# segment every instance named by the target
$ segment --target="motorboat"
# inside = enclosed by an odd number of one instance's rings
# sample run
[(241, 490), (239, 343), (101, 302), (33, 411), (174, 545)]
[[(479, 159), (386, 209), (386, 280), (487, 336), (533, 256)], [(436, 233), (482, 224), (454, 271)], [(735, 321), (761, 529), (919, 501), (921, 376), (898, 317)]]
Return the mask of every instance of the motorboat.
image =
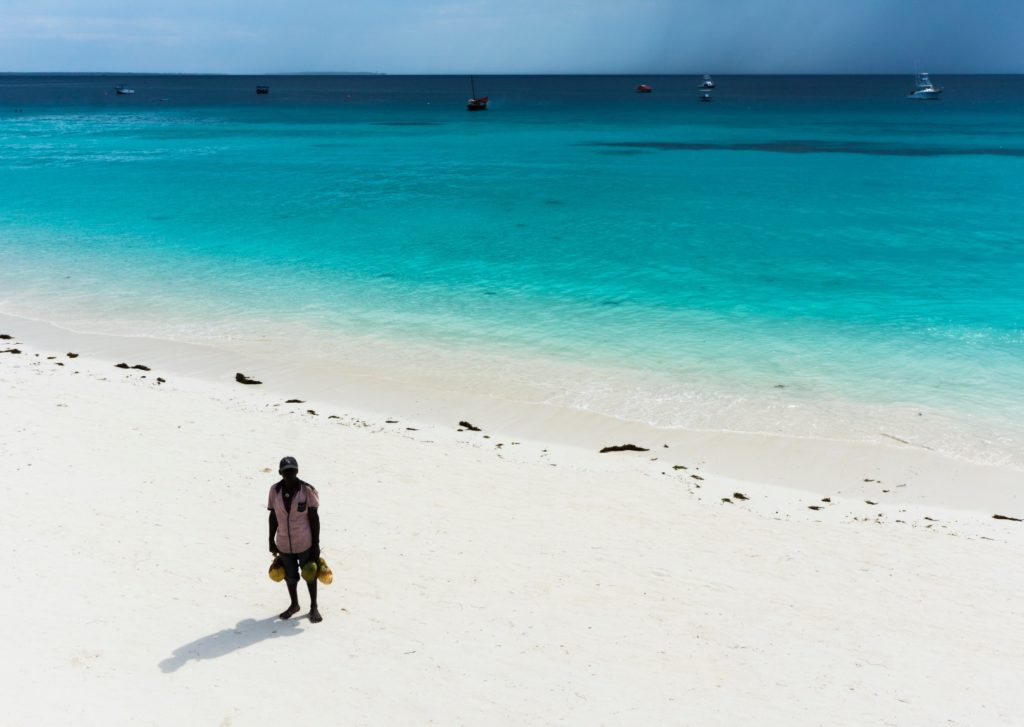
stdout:
[(907, 98), (922, 100), (938, 100), (943, 90), (941, 87), (937, 87), (932, 84), (928, 73), (918, 73), (916, 81), (915, 89), (907, 95)]
[(269, 94), (269, 86), (263, 85), (258, 85), (256, 88), (256, 95), (265, 95)]
[(712, 94), (708, 91), (702, 91), (699, 96), (699, 100), (702, 102), (712, 102)]
[(646, 84), (639, 84), (635, 89), (635, 93), (651, 93), (653, 89), (650, 85)]
[(467, 102), (467, 110), (474, 111), (486, 110), (489, 99), (487, 96), (479, 97), (476, 95), (475, 86), (475, 81), (471, 76), (471, 96)]
[(705, 74), (702, 81), (699, 86), (699, 88), (704, 89), (715, 89), (715, 84), (711, 76), (707, 74)]
[(131, 95), (135, 93), (135, 90), (127, 87), (123, 85), (117, 85), (115, 88), (115, 93), (118, 95)]

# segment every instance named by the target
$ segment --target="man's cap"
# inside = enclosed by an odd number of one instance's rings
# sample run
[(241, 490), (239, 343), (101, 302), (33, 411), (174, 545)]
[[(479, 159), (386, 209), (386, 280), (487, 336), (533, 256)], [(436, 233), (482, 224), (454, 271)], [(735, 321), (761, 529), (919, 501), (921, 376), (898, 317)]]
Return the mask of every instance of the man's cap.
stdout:
[(279, 472), (283, 472), (287, 470), (293, 470), (298, 471), (298, 464), (296, 458), (289, 456), (280, 459)]

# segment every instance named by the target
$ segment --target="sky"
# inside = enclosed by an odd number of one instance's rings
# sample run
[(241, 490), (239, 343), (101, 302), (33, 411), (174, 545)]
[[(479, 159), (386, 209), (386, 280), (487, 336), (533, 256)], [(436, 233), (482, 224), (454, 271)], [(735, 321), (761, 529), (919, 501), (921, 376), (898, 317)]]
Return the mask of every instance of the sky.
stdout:
[(397, 74), (668, 73), (909, 73), (916, 69), (940, 73), (1024, 73), (1024, 0), (611, 0), (173, 0), (0, 0), (0, 72), (165, 72), (200, 73), (377, 72)]

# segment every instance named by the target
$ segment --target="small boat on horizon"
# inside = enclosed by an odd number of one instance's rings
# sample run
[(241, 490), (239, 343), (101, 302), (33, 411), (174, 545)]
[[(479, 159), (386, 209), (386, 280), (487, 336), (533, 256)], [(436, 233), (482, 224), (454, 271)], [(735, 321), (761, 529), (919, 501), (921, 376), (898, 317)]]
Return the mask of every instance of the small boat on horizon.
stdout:
[(635, 93), (651, 93), (653, 89), (650, 85), (642, 83), (635, 87)]
[(486, 110), (489, 99), (487, 96), (479, 97), (476, 95), (475, 86), (475, 81), (473, 77), (471, 77), (471, 96), (467, 102), (467, 110), (472, 111)]
[(118, 95), (131, 95), (135, 93), (135, 90), (127, 87), (122, 84), (115, 86), (115, 93)]
[(713, 100), (712, 95), (709, 91), (702, 91), (699, 96), (699, 100), (702, 102), (710, 102)]
[(256, 95), (265, 95), (269, 94), (269, 86), (263, 85), (258, 85), (256, 88)]
[(712, 78), (709, 74), (705, 74), (701, 83), (698, 88), (705, 89), (715, 89), (715, 84)]
[(935, 87), (930, 80), (929, 74), (925, 72), (916, 75), (916, 84), (914, 90), (907, 94), (907, 98), (921, 100), (938, 100), (943, 90), (941, 87)]

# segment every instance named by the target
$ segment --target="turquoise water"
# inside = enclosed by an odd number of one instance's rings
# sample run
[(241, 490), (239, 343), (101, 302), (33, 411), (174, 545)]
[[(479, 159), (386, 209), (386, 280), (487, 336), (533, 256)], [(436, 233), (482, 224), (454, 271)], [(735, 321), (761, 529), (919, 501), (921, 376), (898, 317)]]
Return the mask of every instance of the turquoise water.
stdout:
[[(1024, 463), (1024, 78), (950, 77), (942, 102), (908, 102), (906, 77), (721, 77), (711, 105), (696, 102), (696, 78), (480, 78), (476, 89), (492, 98), (487, 113), (465, 113), (466, 79), (385, 77), (0, 77), (0, 309), (86, 330), (228, 343), (240, 338), (280, 343), (299, 330), (309, 355), (386, 351), (392, 363), (469, 361), (475, 387), (544, 380), (539, 399), (656, 424), (808, 434), (839, 431), (824, 420), (843, 420), (849, 433), (891, 431), (969, 456)], [(794, 407), (819, 421), (786, 427)], [(112, 95), (115, 81), (134, 86), (134, 97)], [(639, 79), (655, 86), (650, 96), (631, 93)], [(271, 84), (270, 96), (254, 96), (256, 83)]]

